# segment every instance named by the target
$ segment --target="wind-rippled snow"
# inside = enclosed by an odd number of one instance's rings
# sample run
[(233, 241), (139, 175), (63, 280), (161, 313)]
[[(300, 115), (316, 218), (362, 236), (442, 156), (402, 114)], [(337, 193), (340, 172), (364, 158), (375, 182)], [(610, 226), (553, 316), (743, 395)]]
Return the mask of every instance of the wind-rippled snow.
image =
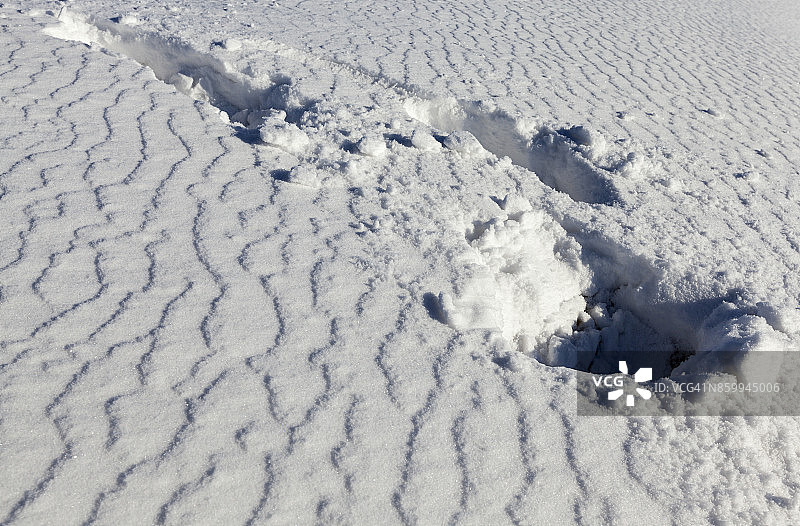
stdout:
[(707, 352), (797, 350), (800, 339), (800, 109), (798, 100), (800, 9), (792, 2), (559, 2), (270, 2), (49, 2), (0, 4), (0, 34), (7, 57), (0, 65), (0, 409), (0, 524), (477, 523), (482, 524), (797, 523), (800, 504), (800, 428), (796, 417), (681, 418), (677, 417), (593, 418), (576, 416), (575, 372), (580, 350)]

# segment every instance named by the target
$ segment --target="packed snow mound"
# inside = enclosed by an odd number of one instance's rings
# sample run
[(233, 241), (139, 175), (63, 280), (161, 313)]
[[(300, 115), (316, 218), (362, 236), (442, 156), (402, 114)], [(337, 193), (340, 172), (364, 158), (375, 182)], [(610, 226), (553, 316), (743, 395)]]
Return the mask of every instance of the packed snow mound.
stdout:
[(415, 129), (411, 137), (411, 143), (414, 147), (424, 151), (438, 151), (443, 145), (433, 137), (429, 131), (419, 129)]
[(387, 154), (387, 149), (385, 141), (382, 136), (370, 135), (361, 138), (356, 145), (356, 147), (360, 153), (366, 156), (380, 158)]
[(286, 114), (284, 111), (273, 111), (258, 128), (259, 135), (262, 141), (266, 144), (280, 148), (290, 153), (297, 154), (301, 154), (306, 151), (310, 143), (309, 137), (293, 123), (289, 123), (285, 122)]
[(487, 221), (476, 221), (468, 229), (466, 238), (472, 248), (464, 258), (465, 276), (454, 293), (441, 292), (440, 300), (446, 323), (456, 329), (495, 329), (521, 352), (529, 353), (545, 345), (550, 336), (556, 333), (567, 335), (572, 333), (573, 324), (586, 305), (582, 292), (589, 272), (580, 264), (580, 247), (567, 237), (563, 229), (541, 211), (532, 209), (529, 202), (506, 197), (504, 212)]
[(456, 131), (444, 138), (443, 145), (448, 149), (457, 152), (467, 158), (482, 158), (487, 157), (491, 154), (485, 150), (479, 141), (468, 131)]

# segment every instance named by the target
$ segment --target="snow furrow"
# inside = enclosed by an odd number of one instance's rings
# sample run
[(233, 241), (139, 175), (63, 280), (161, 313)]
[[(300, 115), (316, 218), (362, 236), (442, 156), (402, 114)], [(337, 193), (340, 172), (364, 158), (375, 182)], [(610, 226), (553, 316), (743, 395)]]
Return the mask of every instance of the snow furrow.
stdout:
[(405, 461), (401, 476), (400, 483), (392, 495), (392, 504), (403, 523), (407, 525), (416, 523), (419, 519), (407, 500), (407, 491), (413, 475), (414, 455), (420, 433), (425, 425), (428, 416), (436, 409), (437, 400), (443, 393), (443, 369), (447, 364), (449, 358), (457, 344), (457, 337), (454, 337), (447, 345), (445, 350), (437, 357), (432, 367), (435, 384), (433, 388), (428, 391), (426, 398), (422, 407), (414, 413), (411, 419), (412, 427), (406, 440)]

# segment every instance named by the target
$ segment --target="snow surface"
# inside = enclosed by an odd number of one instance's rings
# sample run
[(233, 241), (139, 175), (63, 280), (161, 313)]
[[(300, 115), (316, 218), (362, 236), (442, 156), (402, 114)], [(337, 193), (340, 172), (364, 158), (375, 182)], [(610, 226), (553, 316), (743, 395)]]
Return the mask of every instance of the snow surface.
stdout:
[[(588, 368), (579, 351), (595, 351), (599, 363), (648, 349), (694, 355), (676, 369), (753, 376), (747, 356), (762, 351), (800, 351), (800, 7), (794, 1), (480, 2), (186, 1), (39, 0), (0, 5), (4, 61), (0, 66), (0, 110), (3, 124), (0, 181), (0, 524), (462, 523), (479, 524), (795, 524), (800, 522), (800, 421), (794, 417), (577, 417), (574, 370)], [(742, 353), (733, 370), (716, 359), (722, 350)]]

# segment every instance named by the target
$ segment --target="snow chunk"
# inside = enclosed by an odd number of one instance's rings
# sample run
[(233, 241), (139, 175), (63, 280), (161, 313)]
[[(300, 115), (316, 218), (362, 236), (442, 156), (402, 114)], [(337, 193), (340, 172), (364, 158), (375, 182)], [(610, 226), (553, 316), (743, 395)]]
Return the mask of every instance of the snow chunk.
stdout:
[(653, 164), (644, 156), (635, 152), (630, 152), (627, 156), (625, 161), (617, 168), (616, 172), (625, 177), (635, 180), (639, 180), (653, 173)]
[[(563, 335), (555, 335), (548, 340), (545, 351), (540, 351), (538, 355), (539, 360), (551, 366), (563, 366), (576, 369), (585, 369), (589, 363), (583, 363), (590, 354), (579, 351), (583, 350), (571, 339)], [(599, 341), (599, 331), (591, 331)], [(581, 334), (589, 334), (588, 330), (586, 333)]]
[(486, 151), (478, 140), (469, 131), (457, 131), (447, 136), (444, 140), (444, 146), (450, 150), (455, 151), (467, 158), (485, 158), (490, 156), (490, 153)]
[[(446, 323), (456, 329), (497, 329), (507, 341), (515, 343), (518, 350), (525, 352), (547, 347), (549, 338), (554, 334), (571, 335), (573, 325), (585, 307), (585, 300), (581, 294), (584, 271), (579, 259), (579, 247), (567, 237), (564, 231), (540, 210), (510, 215), (503, 214), (485, 222), (476, 222), (466, 236), (473, 250), (466, 255), (464, 283), (458, 284), (456, 294), (440, 293), (440, 306)], [(557, 353), (554, 362), (562, 363), (566, 358)], [(548, 363), (544, 350), (540, 355)]]
[(259, 134), (262, 141), (266, 144), (280, 148), (290, 153), (297, 154), (301, 154), (308, 148), (310, 141), (307, 135), (294, 124), (286, 122), (282, 119), (286, 116), (284, 112), (274, 112), (259, 128)]
[(411, 138), (411, 142), (413, 146), (423, 151), (435, 151), (441, 149), (441, 144), (429, 133), (423, 130), (418, 129), (413, 132)]
[(577, 326), (578, 330), (593, 329), (597, 326), (591, 316), (586, 312), (582, 312), (578, 314)]
[(192, 77), (179, 73), (175, 73), (168, 78), (166, 82), (174, 86), (179, 92), (189, 96), (193, 99), (208, 102), (210, 98), (205, 89)]
[(128, 14), (123, 16), (119, 19), (119, 24), (129, 26), (136, 26), (140, 24), (139, 20), (136, 16)]
[(187, 93), (191, 90), (194, 83), (194, 79), (190, 77), (180, 73), (176, 73), (168, 79), (168, 83), (173, 85), (177, 90), (183, 93)]
[(423, 123), (436, 128), (444, 130), (455, 130), (463, 128), (465, 116), (464, 109), (456, 99), (451, 97), (428, 100), (415, 97), (411, 97), (406, 99), (403, 105), (406, 112), (410, 117)]
[(599, 329), (602, 329), (610, 326), (612, 322), (611, 318), (608, 313), (606, 306), (603, 302), (592, 307), (588, 312), (589, 315)]
[(264, 110), (252, 110), (244, 109), (234, 115), (234, 117), (238, 117), (238, 121), (241, 122), (246, 123), (249, 128), (258, 128), (268, 120), (280, 121), (284, 121), (286, 117), (286, 111), (272, 109)]
[(764, 302), (757, 303), (757, 314), (765, 319), (769, 325), (775, 329), (788, 335), (800, 335), (800, 310), (790, 307), (780, 308), (770, 305)]
[(234, 38), (228, 38), (222, 41), (222, 47), (227, 50), (234, 51), (240, 50), (242, 47), (242, 42)]
[(749, 170), (735, 174), (737, 178), (745, 180), (752, 183), (759, 183), (762, 178), (760, 173), (756, 171)]
[(312, 188), (318, 188), (321, 183), (320, 171), (308, 165), (297, 165), (288, 173), (287, 182)]
[(372, 157), (382, 157), (386, 154), (387, 150), (386, 144), (383, 138), (375, 136), (367, 136), (360, 139), (356, 145), (356, 147), (361, 154)]
[(675, 193), (683, 190), (683, 183), (678, 179), (674, 177), (662, 180), (661, 183), (669, 192)]

